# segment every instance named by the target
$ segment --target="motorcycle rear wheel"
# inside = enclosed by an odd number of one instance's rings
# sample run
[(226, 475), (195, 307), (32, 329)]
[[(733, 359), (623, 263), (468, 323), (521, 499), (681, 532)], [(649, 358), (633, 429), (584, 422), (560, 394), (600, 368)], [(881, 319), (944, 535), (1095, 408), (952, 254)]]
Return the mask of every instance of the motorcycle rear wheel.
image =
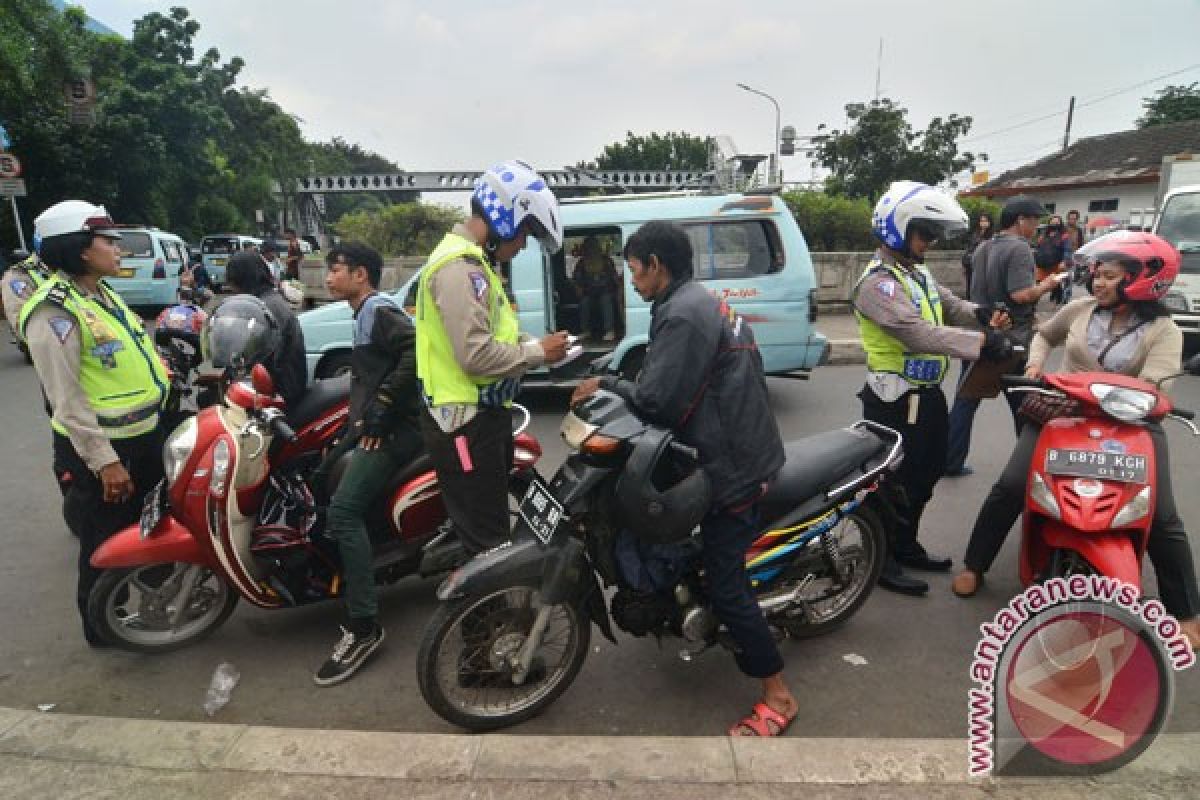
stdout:
[(515, 585), (442, 603), (427, 625), (417, 656), (418, 684), (423, 697), (434, 712), (452, 724), (473, 731), (487, 731), (511, 726), (536, 716), (555, 701), (574, 681), (587, 655), (590, 639), (590, 619), (573, 603), (553, 606), (550, 620), (525, 682), (519, 685), (512, 683), (513, 672), (507, 660), (524, 644), (536, 613), (533, 602), (537, 589), (530, 585)]
[[(845, 624), (864, 604), (879, 579), (887, 548), (886, 536), (882, 525), (875, 513), (864, 506), (860, 506), (840, 520), (830, 533), (838, 538), (842, 556), (850, 570), (849, 586), (836, 591), (824, 591), (820, 586), (807, 588), (804, 593), (805, 599), (816, 612), (811, 615), (800, 605), (794, 605), (770, 620), (781, 625), (790, 637), (797, 638), (811, 638), (829, 633)], [(847, 534), (852, 527), (858, 531), (857, 542), (848, 539)], [(832, 576), (817, 576), (816, 584)], [(815, 541), (810, 547), (821, 547)]]
[[(170, 595), (169, 581), (181, 576), (182, 571), (195, 565), (179, 563), (159, 563), (124, 569), (110, 569), (103, 572), (90, 593), (88, 605), (88, 617), (93, 628), (109, 643), (127, 650), (150, 654), (164, 653), (185, 647), (207, 636), (225, 622), (236, 606), (238, 596), (224, 580), (206, 568), (196, 567), (203, 571), (185, 599)], [(188, 609), (179, 625), (175, 627), (167, 617), (179, 602), (185, 602)]]

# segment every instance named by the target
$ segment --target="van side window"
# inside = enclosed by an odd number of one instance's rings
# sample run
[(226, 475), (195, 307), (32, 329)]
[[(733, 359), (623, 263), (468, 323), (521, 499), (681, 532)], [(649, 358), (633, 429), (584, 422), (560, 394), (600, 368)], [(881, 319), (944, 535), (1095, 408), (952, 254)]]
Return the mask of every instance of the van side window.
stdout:
[(782, 271), (785, 262), (783, 250), (777, 229), (770, 220), (751, 220), (747, 219), (705, 223), (684, 224), (693, 248), (693, 261), (695, 277), (699, 280), (727, 280), (756, 277)]
[(183, 264), (184, 258), (180, 251), (178, 243), (168, 240), (160, 240), (165, 252), (166, 260), (171, 263), (176, 264)]

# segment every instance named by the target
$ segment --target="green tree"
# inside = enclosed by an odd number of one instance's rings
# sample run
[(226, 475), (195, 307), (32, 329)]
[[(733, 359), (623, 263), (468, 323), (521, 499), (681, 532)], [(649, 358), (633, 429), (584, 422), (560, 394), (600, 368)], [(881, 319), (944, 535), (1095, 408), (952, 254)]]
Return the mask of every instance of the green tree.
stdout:
[(1136, 122), (1137, 127), (1142, 129), (1158, 125), (1200, 119), (1200, 84), (1194, 82), (1188, 85), (1169, 85), (1149, 97), (1144, 98), (1142, 105), (1145, 113)]
[(362, 241), (386, 255), (427, 255), (452, 226), (464, 219), (462, 213), (455, 209), (438, 205), (414, 202), (391, 205), (374, 211), (365, 210), (350, 213), (341, 217), (333, 227), (336, 233), (344, 239)]
[(978, 158), (986, 161), (986, 155), (959, 151), (958, 142), (971, 129), (972, 117), (951, 114), (947, 117), (934, 117), (923, 132), (914, 131), (907, 119), (907, 110), (887, 98), (869, 103), (852, 103), (845, 106), (848, 123), (845, 130), (832, 130), (815, 138), (815, 162), (831, 172), (825, 183), (828, 193), (875, 200), (894, 180), (911, 179), (935, 185), (951, 179), (956, 174), (973, 166)]
[(798, 224), (810, 248), (815, 251), (858, 251), (875, 249), (876, 243), (871, 234), (872, 205), (865, 198), (852, 198), (813, 191), (790, 191), (782, 195)]
[(605, 146), (602, 153), (592, 162), (580, 162), (578, 166), (585, 169), (676, 170), (703, 170), (707, 168), (711, 137), (698, 137), (684, 132), (652, 133), (648, 135), (637, 135), (629, 131), (624, 142), (618, 142)]

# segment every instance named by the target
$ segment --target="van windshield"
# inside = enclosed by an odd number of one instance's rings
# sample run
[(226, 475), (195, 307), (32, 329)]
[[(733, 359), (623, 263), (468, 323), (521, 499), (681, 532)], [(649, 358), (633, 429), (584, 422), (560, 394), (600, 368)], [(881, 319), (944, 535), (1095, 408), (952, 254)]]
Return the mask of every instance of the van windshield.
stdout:
[(150, 258), (154, 255), (152, 242), (149, 234), (136, 232), (122, 232), (119, 242), (122, 258)]
[(1173, 196), (1168, 200), (1159, 218), (1157, 233), (1177, 247), (1183, 256), (1182, 271), (1189, 273), (1200, 273), (1200, 192)]
[(233, 237), (206, 237), (202, 243), (202, 254), (208, 254), (227, 255), (237, 251), (237, 239)]

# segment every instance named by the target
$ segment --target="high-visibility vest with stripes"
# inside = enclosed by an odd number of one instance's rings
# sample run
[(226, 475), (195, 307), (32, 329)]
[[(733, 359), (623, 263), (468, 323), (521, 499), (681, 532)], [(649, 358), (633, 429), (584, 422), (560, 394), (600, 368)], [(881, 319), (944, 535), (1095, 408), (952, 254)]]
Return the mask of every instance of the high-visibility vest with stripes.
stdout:
[[(869, 371), (899, 374), (914, 386), (933, 386), (941, 383), (949, 364), (949, 359), (945, 354), (909, 352), (902, 342), (887, 332), (872, 320), (859, 312), (856, 307), (855, 314), (858, 322)], [(924, 284), (924, 289), (917, 278), (897, 265), (885, 263), (880, 258), (873, 258), (864, 270), (852, 292), (852, 303), (865, 279), (874, 272), (882, 270), (890, 274), (897, 291), (902, 292), (926, 322), (937, 327), (943, 325), (943, 308), (934, 278), (924, 266), (919, 264), (914, 266)]]

